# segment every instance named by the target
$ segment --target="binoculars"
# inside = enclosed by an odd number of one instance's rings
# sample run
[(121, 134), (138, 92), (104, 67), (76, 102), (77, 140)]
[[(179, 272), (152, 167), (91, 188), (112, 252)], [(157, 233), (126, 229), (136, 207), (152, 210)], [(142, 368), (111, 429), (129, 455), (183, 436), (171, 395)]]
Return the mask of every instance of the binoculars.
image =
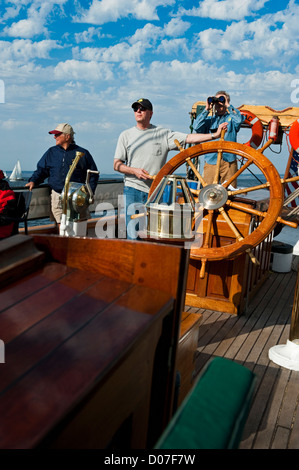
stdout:
[(218, 103), (225, 104), (226, 99), (225, 98), (224, 96), (220, 96), (218, 97), (208, 97), (208, 103), (209, 105)]

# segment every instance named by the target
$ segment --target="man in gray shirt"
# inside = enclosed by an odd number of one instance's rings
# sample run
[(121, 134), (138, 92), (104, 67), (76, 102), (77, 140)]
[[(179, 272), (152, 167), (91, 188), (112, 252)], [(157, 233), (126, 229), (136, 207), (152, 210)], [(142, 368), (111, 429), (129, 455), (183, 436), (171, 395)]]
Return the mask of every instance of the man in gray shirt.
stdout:
[(206, 141), (212, 140), (220, 137), (222, 128), (226, 128), (225, 122), (220, 126), (214, 134), (188, 134), (179, 132), (175, 132), (150, 123), (153, 113), (153, 105), (148, 99), (142, 98), (132, 104), (133, 109), (136, 122), (136, 126), (122, 132), (119, 137), (116, 148), (114, 159), (114, 170), (124, 174), (124, 191), (126, 210), (127, 226), (130, 219), (128, 216), (128, 207), (132, 204), (136, 204), (136, 211), (138, 205), (147, 203), (148, 194), (152, 181), (152, 176), (156, 175), (166, 162), (169, 150), (178, 150), (174, 140), (178, 140), (181, 146), (188, 144), (197, 144)]

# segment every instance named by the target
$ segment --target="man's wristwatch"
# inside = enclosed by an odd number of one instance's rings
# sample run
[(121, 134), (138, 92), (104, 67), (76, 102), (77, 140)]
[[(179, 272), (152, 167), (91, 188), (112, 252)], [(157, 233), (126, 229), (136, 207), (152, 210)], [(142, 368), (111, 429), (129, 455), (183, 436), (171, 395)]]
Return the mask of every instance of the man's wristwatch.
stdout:
[(214, 133), (212, 133), (211, 136), (212, 136), (212, 140), (214, 140), (216, 137)]

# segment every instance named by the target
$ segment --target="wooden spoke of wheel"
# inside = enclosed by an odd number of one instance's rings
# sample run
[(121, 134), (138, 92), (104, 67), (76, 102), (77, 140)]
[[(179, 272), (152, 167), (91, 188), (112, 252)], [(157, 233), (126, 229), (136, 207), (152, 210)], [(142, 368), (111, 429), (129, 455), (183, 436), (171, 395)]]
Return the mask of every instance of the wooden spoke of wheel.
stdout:
[(206, 233), (205, 238), (205, 240), (203, 246), (205, 247), (209, 247), (210, 245), (210, 240), (212, 224), (214, 211), (209, 211), (208, 214), (208, 224)]
[(249, 160), (247, 160), (247, 162), (241, 167), (240, 168), (230, 179), (223, 183), (223, 187), (228, 188), (230, 184), (244, 172), (249, 166), (253, 164), (253, 162)]
[(293, 177), (285, 179), (282, 179), (281, 182), (283, 183), (287, 183), (292, 182), (299, 181), (299, 176), (295, 177)]
[[(219, 207), (219, 211), (222, 216), (226, 221), (231, 229), (235, 235), (237, 240), (240, 242), (244, 240), (244, 238), (238, 230), (237, 228), (226, 212), (222, 206), (220, 209)], [(259, 265), (260, 264), (259, 262), (253, 254), (251, 250), (252, 249), (247, 248), (246, 251), (250, 257), (252, 262), (255, 264)]]
[(203, 258), (201, 261), (200, 277), (202, 279), (204, 279), (205, 275), (206, 267), (207, 259)]
[[(221, 148), (219, 148), (217, 152), (217, 158), (216, 169), (213, 182), (214, 184), (218, 184), (219, 180), (220, 173), (220, 169), (222, 158), (223, 152)], [(225, 133), (225, 130), (222, 130), (221, 133), (221, 141), (223, 141)]]
[(177, 147), (181, 152), (184, 151), (184, 148), (182, 147), (177, 139), (175, 139), (174, 142), (175, 143)]
[[(206, 185), (206, 183), (202, 177), (193, 163), (189, 157), (187, 160), (186, 158), (186, 163), (190, 166), (196, 176), (204, 188)], [(200, 192), (196, 190), (197, 194)]]
[(223, 154), (222, 150), (218, 150), (217, 156), (217, 160), (215, 173), (213, 182), (214, 184), (218, 184), (219, 180), (220, 172), (220, 167), (222, 159), (222, 154)]
[[(233, 208), (253, 215), (263, 218), (267, 216), (267, 212), (263, 212), (249, 207), (233, 201), (229, 200), (225, 204)], [(277, 223), (281, 223), (288, 226), (292, 228), (297, 228), (298, 224), (297, 223), (285, 220), (280, 217), (277, 217)]]
[[(283, 187), (281, 179), (275, 167), (263, 154), (252, 148), (238, 143), (219, 140), (207, 142), (190, 147), (180, 152), (167, 162), (158, 173), (150, 188), (149, 195), (150, 196), (164, 176), (174, 173), (179, 167), (187, 162), (192, 165), (191, 160), (200, 156), (218, 152), (234, 154), (245, 162), (232, 178), (235, 179), (247, 168), (251, 165), (255, 165), (260, 172), (265, 176), (266, 180), (265, 184), (237, 191), (227, 191), (228, 199), (238, 194), (244, 193), (267, 187), (269, 190), (269, 203), (267, 211), (263, 215), (259, 224), (253, 231), (243, 237), (236, 234), (234, 226), (233, 232), (236, 237), (236, 242), (223, 246), (207, 246), (197, 247), (194, 251), (191, 245), (191, 256), (205, 261), (214, 261), (228, 258), (232, 258), (253, 248), (262, 242), (274, 228), (279, 219), (283, 203)], [(200, 181), (200, 175), (194, 165), (193, 171)], [(224, 211), (225, 222), (229, 224), (227, 213)], [(227, 182), (221, 186), (227, 190)], [(225, 201), (230, 204), (230, 200)]]
[[(202, 220), (204, 210), (201, 204), (200, 207), (196, 206), (194, 218), (193, 222), (192, 227), (193, 230), (197, 231), (198, 224), (198, 220)], [(200, 210), (197, 210), (198, 209)]]
[[(203, 246), (205, 248), (207, 248), (211, 246), (211, 231), (214, 213), (215, 212), (211, 210), (209, 211), (208, 212), (208, 223)], [(203, 279), (205, 275), (206, 262), (207, 260), (206, 259), (202, 260), (202, 261), (200, 273), (200, 278)]]
[[(265, 189), (269, 188), (270, 184), (269, 182), (265, 183), (262, 183), (259, 185), (248, 188), (243, 188), (239, 190), (228, 191), (228, 196), (232, 195), (245, 194), (245, 193), (263, 189)], [(224, 187), (228, 188), (230, 184), (242, 174), (253, 162), (249, 160), (247, 160), (247, 161), (229, 180), (224, 183), (223, 184)], [(281, 183), (287, 183), (292, 182), (299, 181), (299, 176), (295, 177), (285, 179), (281, 179)]]
[[(263, 189), (267, 189), (270, 187), (270, 183), (268, 181), (267, 183), (263, 183), (259, 185), (247, 188), (243, 188), (239, 190), (228, 191), (228, 196), (242, 194)], [(283, 184), (291, 182), (299, 181), (299, 176), (295, 177), (285, 179), (281, 179), (281, 183)], [(227, 187), (227, 181), (223, 186)], [(235, 180), (237, 173), (233, 176)]]
[(228, 195), (231, 196), (241, 194), (245, 194), (249, 192), (255, 191), (263, 189), (267, 189), (270, 187), (270, 183), (267, 182), (256, 186), (247, 188), (243, 188), (239, 190), (236, 190), (228, 191)]
[[(206, 184), (199, 172), (193, 163), (190, 157), (186, 159), (186, 164), (188, 164), (193, 171), (196, 176), (202, 185), (203, 186), (207, 185)], [(175, 139), (174, 142), (178, 148), (181, 152), (184, 151), (183, 147), (182, 147), (177, 139)], [(192, 193), (197, 194), (199, 193), (199, 191), (193, 190)]]

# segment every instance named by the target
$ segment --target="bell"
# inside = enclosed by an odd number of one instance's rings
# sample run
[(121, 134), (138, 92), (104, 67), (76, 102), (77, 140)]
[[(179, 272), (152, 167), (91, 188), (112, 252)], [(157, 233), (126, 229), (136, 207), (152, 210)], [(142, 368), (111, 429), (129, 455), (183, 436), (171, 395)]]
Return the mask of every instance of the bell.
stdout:
[(189, 187), (184, 177), (175, 175), (167, 175), (162, 179), (157, 187), (149, 198), (146, 204), (147, 214), (147, 235), (152, 238), (179, 239), (191, 239), (194, 235), (192, 231), (195, 209), (195, 202)]

